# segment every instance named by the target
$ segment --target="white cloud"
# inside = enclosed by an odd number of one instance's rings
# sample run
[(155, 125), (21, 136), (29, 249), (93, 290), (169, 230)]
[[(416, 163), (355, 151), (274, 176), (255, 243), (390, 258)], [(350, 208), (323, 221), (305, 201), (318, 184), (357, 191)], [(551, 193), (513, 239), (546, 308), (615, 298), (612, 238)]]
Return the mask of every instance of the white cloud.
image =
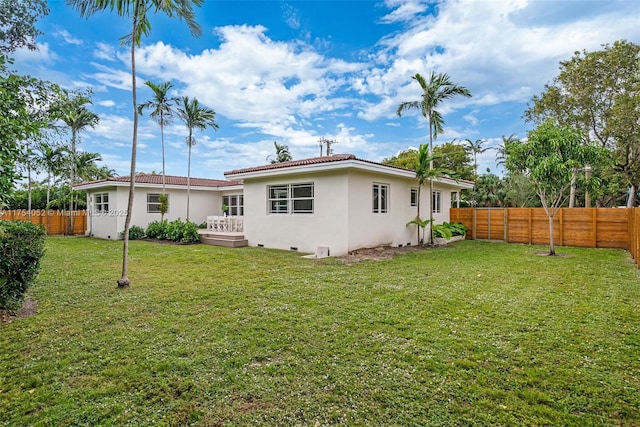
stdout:
[(34, 64), (40, 66), (45, 65), (49, 65), (57, 61), (59, 57), (55, 52), (51, 50), (48, 43), (36, 43), (37, 50), (31, 50), (24, 48), (17, 49), (11, 56), (15, 59), (16, 63), (29, 64)]
[(110, 61), (114, 61), (118, 60), (117, 51), (114, 46), (104, 43), (98, 42), (96, 44), (96, 48), (93, 52), (93, 56), (97, 59), (105, 60)]
[(83, 44), (83, 40), (73, 37), (66, 29), (62, 29), (52, 33), (56, 38), (60, 38), (64, 40), (67, 44), (77, 45), (79, 46)]
[(104, 100), (102, 101), (98, 101), (97, 104), (104, 107), (111, 108), (109, 107), (113, 107), (117, 104), (112, 100)]

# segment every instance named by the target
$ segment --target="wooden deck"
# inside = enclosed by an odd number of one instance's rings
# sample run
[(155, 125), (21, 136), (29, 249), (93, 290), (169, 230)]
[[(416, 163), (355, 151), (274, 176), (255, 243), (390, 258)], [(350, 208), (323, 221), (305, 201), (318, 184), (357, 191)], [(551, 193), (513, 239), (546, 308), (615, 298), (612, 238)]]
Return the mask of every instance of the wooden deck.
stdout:
[(248, 241), (242, 232), (224, 232), (202, 229), (198, 231), (200, 235), (200, 240), (202, 243), (216, 246), (231, 247), (244, 247), (248, 246)]

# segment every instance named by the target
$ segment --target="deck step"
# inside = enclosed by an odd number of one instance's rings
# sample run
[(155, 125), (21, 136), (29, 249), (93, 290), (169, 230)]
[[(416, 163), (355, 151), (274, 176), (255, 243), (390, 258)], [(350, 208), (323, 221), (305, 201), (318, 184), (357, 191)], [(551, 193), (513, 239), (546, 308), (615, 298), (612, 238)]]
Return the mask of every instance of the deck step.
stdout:
[(244, 235), (237, 235), (239, 234), (231, 235), (218, 234), (216, 233), (206, 234), (202, 233), (200, 236), (201, 243), (210, 245), (228, 247), (244, 247), (248, 246), (248, 240), (244, 238)]

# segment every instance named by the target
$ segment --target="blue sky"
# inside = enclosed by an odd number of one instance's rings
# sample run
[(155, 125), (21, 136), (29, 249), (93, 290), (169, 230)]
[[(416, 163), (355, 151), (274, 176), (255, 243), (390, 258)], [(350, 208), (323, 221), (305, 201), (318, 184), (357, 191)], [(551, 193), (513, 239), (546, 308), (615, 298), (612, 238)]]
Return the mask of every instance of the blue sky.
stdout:
[[(485, 139), (489, 148), (501, 142), (503, 136), (525, 137), (531, 126), (521, 118), (527, 104), (558, 72), (559, 62), (570, 58), (577, 49), (592, 51), (620, 39), (640, 43), (640, 3), (633, 1), (541, 1), (513, 0), (428, 2), (408, 0), (364, 1), (207, 1), (196, 13), (203, 35), (193, 39), (184, 23), (161, 16), (152, 17), (152, 32), (136, 53), (140, 103), (152, 97), (143, 81), (173, 81), (174, 95), (196, 97), (203, 104), (215, 110), (219, 130), (196, 133), (197, 145), (192, 149), (192, 177), (223, 178), (223, 171), (265, 164), (267, 156), (274, 153), (273, 141), (288, 145), (295, 160), (319, 155), (318, 139), (322, 137), (335, 140), (334, 153), (351, 153), (374, 162), (428, 141), (428, 122), (416, 114), (394, 115), (399, 102), (420, 99), (419, 87), (410, 77), (418, 72), (427, 77), (431, 71), (448, 73), (456, 84), (467, 87), (474, 97), (453, 99), (439, 107), (445, 119), (445, 132), (438, 137), (436, 145), (456, 139)], [(93, 88), (94, 110), (101, 118), (99, 126), (82, 134), (81, 150), (101, 153), (104, 163), (121, 175), (129, 173), (132, 120), (128, 47), (119, 45), (119, 38), (127, 33), (130, 22), (106, 11), (84, 20), (61, 0), (49, 0), (50, 14), (37, 24), (45, 34), (38, 39), (40, 50), (15, 52), (17, 70), (56, 82), (67, 89)], [(162, 171), (159, 127), (145, 115), (140, 122), (137, 171)], [(177, 120), (165, 130), (167, 174), (187, 175), (186, 128)], [(489, 150), (478, 157), (480, 171), (502, 172), (495, 165), (495, 151)]]

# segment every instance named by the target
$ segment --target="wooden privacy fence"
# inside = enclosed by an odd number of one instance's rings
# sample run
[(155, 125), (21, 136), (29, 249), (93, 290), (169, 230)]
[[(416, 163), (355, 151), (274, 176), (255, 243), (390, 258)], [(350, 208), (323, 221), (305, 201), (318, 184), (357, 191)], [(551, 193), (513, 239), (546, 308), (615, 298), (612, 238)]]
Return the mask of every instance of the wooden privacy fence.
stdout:
[[(637, 264), (640, 260), (640, 208), (561, 208), (554, 217), (554, 242), (560, 246), (572, 246), (602, 248), (617, 248), (630, 250)], [(500, 240), (512, 243), (549, 244), (549, 219), (543, 208), (451, 208), (450, 221), (460, 222), (468, 227), (467, 239), (477, 239)]]
[(44, 226), (48, 235), (56, 235), (69, 234), (70, 225), (68, 220), (71, 212), (73, 216), (73, 235), (84, 235), (87, 228), (87, 216), (85, 210), (77, 210), (73, 211), (63, 210), (53, 210), (35, 209), (31, 210), (30, 220), (29, 217), (29, 211), (25, 209), (17, 210), (0, 210), (0, 220), (12, 220), (29, 221), (35, 224)]

